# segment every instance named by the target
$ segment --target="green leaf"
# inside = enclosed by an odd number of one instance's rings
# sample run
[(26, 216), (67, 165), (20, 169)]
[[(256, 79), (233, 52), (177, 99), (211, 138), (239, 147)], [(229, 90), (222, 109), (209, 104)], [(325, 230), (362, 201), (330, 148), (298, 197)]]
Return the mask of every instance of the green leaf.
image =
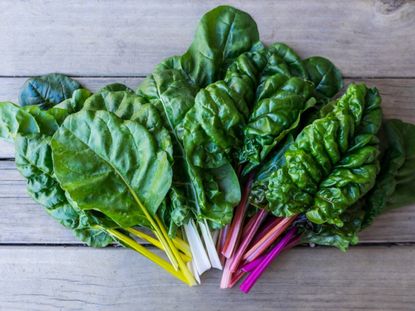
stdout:
[(343, 223), (342, 227), (326, 223), (318, 225), (316, 224), (306, 225), (302, 234), (302, 238), (303, 242), (336, 247), (345, 252), (349, 246), (357, 244), (359, 240), (358, 235), (362, 227), (362, 223), (364, 214), (362, 208), (363, 202), (360, 201), (347, 209), (344, 213), (340, 215), (340, 218)]
[(29, 112), (25, 111), (18, 106), (10, 102), (0, 102), (0, 137), (7, 140), (12, 141), (18, 133), (24, 135), (28, 134), (37, 133), (41, 131), (35, 118)]
[(76, 81), (64, 75), (56, 73), (53, 73), (42, 76), (31, 78), (26, 81), (21, 90), (19, 96), (19, 102), (21, 106), (35, 105), (40, 107), (42, 109), (48, 109), (60, 103), (64, 100), (71, 97), (73, 92), (77, 89), (81, 88), (81, 85)]
[(320, 97), (330, 98), (337, 94), (343, 87), (343, 81), (341, 73), (335, 66), (335, 65), (325, 58), (317, 56), (303, 60), (303, 62), (307, 72), (310, 80), (314, 83), (316, 92), (320, 94), (319, 98)]
[(128, 91), (108, 91), (95, 94), (87, 99), (84, 104), (83, 110), (105, 110), (113, 113), (123, 120), (128, 120), (137, 121), (146, 128), (149, 132), (153, 134), (157, 143), (160, 148), (168, 153), (170, 159), (172, 160), (173, 156), (173, 148), (169, 132), (164, 128), (162, 119), (157, 109), (153, 105), (146, 103), (144, 99), (137, 95)]
[[(138, 95), (157, 108), (162, 117), (164, 126), (168, 129), (173, 139), (174, 159), (173, 169), (174, 173), (173, 182), (173, 190), (183, 194), (182, 198), (186, 198), (186, 202), (182, 200), (181, 206), (192, 206), (192, 213), (198, 217), (204, 217), (209, 214), (210, 220), (216, 223), (216, 227), (221, 226), (224, 220), (229, 221), (229, 206), (235, 206), (240, 200), (227, 201), (227, 197), (234, 198), (223, 192), (231, 189), (221, 187), (215, 178), (216, 174), (200, 168), (195, 165), (196, 159), (208, 159), (207, 153), (214, 154), (214, 150), (200, 150), (198, 146), (205, 146), (202, 142), (206, 140), (206, 134), (202, 131), (195, 118), (190, 116), (195, 98), (196, 88), (190, 84), (181, 70), (171, 68), (178, 65), (173, 57), (160, 65), (139, 87), (137, 91)], [(228, 176), (228, 180), (234, 180), (235, 173), (225, 169), (225, 172), (232, 175)], [(225, 159), (218, 167), (229, 165)], [(239, 183), (233, 185), (239, 189)], [(169, 209), (175, 208), (169, 205)]]
[(373, 187), (379, 169), (378, 158), (378, 141), (376, 135), (381, 123), (382, 117), (380, 106), (380, 97), (376, 89), (369, 89), (363, 85), (351, 85), (343, 96), (336, 103), (332, 111), (322, 118), (316, 120), (302, 130), (285, 154), (285, 162), (283, 166), (271, 174), (268, 183), (268, 190), (266, 196), (269, 203), (269, 209), (278, 216), (287, 216), (305, 212), (309, 220), (318, 224), (327, 222), (341, 227), (344, 223), (339, 216), (355, 203)]
[(131, 93), (134, 93), (134, 91), (130, 88), (123, 84), (119, 83), (111, 83), (113, 84), (109, 84), (99, 90), (97, 93), (111, 92), (118, 91), (123, 91)]
[(92, 94), (89, 90), (85, 89), (77, 89), (72, 93), (72, 97), (68, 98), (52, 108), (48, 110), (59, 109), (65, 110), (70, 114), (77, 112), (81, 110), (85, 102)]
[(203, 87), (217, 80), (222, 78), (227, 68), (237, 56), (251, 49), (251, 47), (259, 41), (259, 36), (257, 26), (254, 20), (246, 13), (229, 6), (219, 6), (205, 14), (200, 21), (193, 41), (186, 53), (180, 59), (180, 63), (182, 68), (196, 85)]
[(381, 170), (377, 178), (375, 186), (367, 196), (367, 202), (365, 206), (365, 212), (364, 227), (370, 225), (375, 217), (382, 213), (391, 209), (406, 206), (415, 203), (415, 125), (404, 122), (400, 120), (388, 120), (383, 123), (384, 135), (383, 139), (386, 143), (386, 148), (383, 156), (381, 160)]
[(90, 229), (91, 225), (99, 224), (98, 218), (89, 213), (80, 210), (70, 203), (65, 192), (60, 186), (54, 175), (51, 149), (49, 144), (50, 137), (39, 134), (24, 136), (17, 135), (15, 144), (16, 150), (16, 166), (19, 171), (27, 180), (27, 190), (29, 194), (35, 201), (43, 206), (50, 216), (67, 228), (73, 230), (75, 235), (90, 246), (97, 247), (105, 247), (114, 240), (109, 235), (103, 232), (98, 235)]
[(136, 225), (141, 225), (149, 227), (145, 211), (155, 214), (171, 185), (172, 173), (169, 161), (165, 152), (158, 149), (153, 137), (143, 126), (134, 121), (124, 121), (107, 111), (92, 111), (86, 110), (69, 116), (56, 133), (51, 142), (53, 154), (53, 161), (57, 178), (63, 188), (82, 210), (98, 210), (122, 227), (130, 227)]

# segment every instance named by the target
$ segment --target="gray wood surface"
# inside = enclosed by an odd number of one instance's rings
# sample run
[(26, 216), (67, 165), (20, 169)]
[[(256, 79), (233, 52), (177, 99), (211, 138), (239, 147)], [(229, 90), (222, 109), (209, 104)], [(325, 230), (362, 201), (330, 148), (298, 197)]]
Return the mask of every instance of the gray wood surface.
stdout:
[(264, 310), (381, 310), (389, 311), (398, 310), (412, 310), (415, 303), (415, 270), (408, 268), (415, 266), (415, 247), (355, 247), (345, 254), (335, 249), (325, 248), (312, 249), (297, 248), (280, 256), (247, 296), (238, 290), (220, 290), (218, 286), (219, 272), (212, 271), (203, 277), (203, 286), (192, 288), (177, 283), (173, 278), (150, 263), (145, 259), (129, 250), (111, 248), (96, 250), (79, 247), (58, 248), (54, 247), (23, 247), (7, 246), (0, 248), (0, 309), (5, 310), (118, 310), (180, 310), (184, 311), (199, 310), (236, 310), (241, 311)]
[[(204, 276), (204, 285), (191, 289), (179, 283), (157, 267), (131, 251), (114, 247), (98, 250), (80, 246), (70, 233), (55, 222), (26, 194), (24, 182), (15, 168), (12, 159), (14, 155), (13, 145), (0, 142), (0, 285), (0, 310), (227, 310), (415, 310), (415, 206), (397, 210), (379, 217), (371, 227), (361, 235), (361, 244), (344, 253), (335, 249), (299, 247), (281, 256), (247, 297), (236, 290), (218, 290), (220, 273), (213, 271)], [(301, 56), (322, 55), (331, 59), (349, 79), (378, 87), (382, 95), (385, 115), (415, 122), (415, 1), (395, 0), (329, 0), (321, 1), (293, 0), (231, 1), (136, 0), (104, 1), (0, 0), (0, 100), (16, 101), (18, 90), (28, 76), (54, 72), (62, 72), (74, 76), (86, 87), (94, 91), (111, 82), (122, 82), (133, 88), (164, 57), (184, 52), (191, 40), (198, 20), (203, 13), (219, 4), (227, 3), (250, 12), (258, 23), (262, 39), (267, 43), (282, 41), (292, 46)]]
[(335, 0), (316, 1), (302, 0), (229, 1), (223, 0), (206, 1), (198, 0), (152, 0), (89, 1), (77, 0), (72, 1), (32, 0), (20, 1), (0, 0), (0, 41), (3, 47), (0, 51), (0, 74), (6, 76), (34, 75), (56, 71), (77, 75), (112, 76), (137, 76), (149, 73), (155, 64), (167, 56), (183, 53), (191, 41), (197, 22), (203, 13), (220, 4), (231, 4), (249, 12), (257, 21), (262, 40), (268, 43), (279, 41), (287, 42), (303, 56), (320, 55), (328, 57), (341, 68), (346, 76), (414, 77), (415, 60), (413, 56), (415, 19), (415, 1)]

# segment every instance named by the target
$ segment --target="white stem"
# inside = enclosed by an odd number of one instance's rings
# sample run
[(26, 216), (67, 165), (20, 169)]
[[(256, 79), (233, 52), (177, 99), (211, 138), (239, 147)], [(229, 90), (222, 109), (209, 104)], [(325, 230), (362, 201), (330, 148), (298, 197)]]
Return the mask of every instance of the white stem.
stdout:
[(195, 267), (198, 275), (202, 275), (206, 271), (210, 269), (211, 267), (210, 261), (198, 232), (195, 224), (192, 218), (188, 223), (184, 225), (186, 235), (191, 251), (192, 255), (192, 259), (194, 262)]
[(222, 270), (222, 265), (217, 252), (214, 240), (211, 233), (206, 220), (203, 220), (198, 222), (201, 230), (204, 241), (205, 246), (207, 250), (212, 267), (213, 267), (217, 269)]
[(195, 279), (200, 286), (201, 283), (200, 277), (197, 271), (196, 270), (195, 261), (193, 260), (187, 263), (189, 269), (192, 273)]

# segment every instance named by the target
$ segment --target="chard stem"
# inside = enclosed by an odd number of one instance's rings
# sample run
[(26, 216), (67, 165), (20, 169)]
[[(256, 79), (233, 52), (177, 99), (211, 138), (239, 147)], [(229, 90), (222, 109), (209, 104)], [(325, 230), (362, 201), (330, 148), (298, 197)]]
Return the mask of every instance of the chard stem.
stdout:
[(230, 226), (222, 253), (226, 258), (230, 258), (234, 252), (236, 246), (239, 240), (241, 234), (241, 230), (245, 216), (248, 205), (248, 201), (252, 183), (253, 181), (253, 176), (254, 175), (250, 174), (246, 183), (243, 193), (242, 198), (239, 204), (236, 208), (236, 210)]
[(254, 245), (247, 251), (243, 257), (245, 261), (250, 262), (257, 258), (266, 251), (267, 248), (287, 229), (295, 219), (298, 216), (294, 215), (295, 216), (288, 217), (283, 219), (273, 228), (267, 233)]
[(177, 278), (190, 286), (192, 286), (184, 276), (184, 274), (175, 270), (172, 265), (162, 258), (150, 251), (148, 249), (141, 245), (131, 238), (114, 229), (105, 229), (107, 232), (128, 247), (137, 252), (158, 265)]
[(240, 290), (245, 293), (248, 293), (265, 270), (276, 257), (286, 246), (288, 244), (295, 234), (297, 229), (293, 226), (288, 232), (276, 245), (265, 257), (258, 265), (248, 276), (243, 282), (240, 287)]
[[(161, 250), (165, 251), (164, 247), (163, 246), (160, 241), (145, 233), (138, 230), (134, 228), (127, 228), (126, 231), (135, 236), (150, 243)], [(178, 241), (175, 237), (172, 242), (178, 247), (178, 249), (183, 252), (180, 254), (183, 259), (187, 262), (191, 260), (191, 255), (189, 251), (188, 250), (188, 245), (186, 248), (186, 243), (182, 240)]]
[(246, 235), (244, 239), (242, 241), (234, 255), (230, 265), (230, 271), (232, 272), (236, 272), (238, 268), (243, 256), (245, 252), (252, 240), (255, 234), (263, 221), (266, 217), (267, 216), (267, 212), (263, 209), (261, 209), (256, 215), (250, 219), (254, 219), (254, 220), (249, 231)]
[(172, 254), (175, 258), (182, 273), (183, 273), (185, 277), (188, 281), (191, 286), (196, 285), (196, 282), (192, 274), (189, 270), (186, 264), (183, 260), (179, 253), (179, 252), (168, 235), (166, 230), (165, 229), (163, 224), (157, 215), (155, 215), (155, 219), (157, 223), (160, 227), (163, 235), (166, 240), (169, 247), (172, 252)]

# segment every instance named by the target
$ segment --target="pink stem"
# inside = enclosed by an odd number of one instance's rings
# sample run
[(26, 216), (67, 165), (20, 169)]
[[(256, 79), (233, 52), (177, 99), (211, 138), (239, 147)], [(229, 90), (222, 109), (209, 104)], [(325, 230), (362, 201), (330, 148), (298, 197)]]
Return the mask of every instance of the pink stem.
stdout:
[(266, 256), (261, 262), (248, 276), (243, 282), (240, 287), (240, 290), (245, 293), (248, 293), (265, 270), (281, 251), (282, 251), (292, 238), (296, 232), (297, 229), (294, 227), (288, 231), (288, 232)]
[(225, 244), (222, 250), (222, 254), (227, 258), (231, 257), (235, 249), (236, 244), (237, 244), (241, 234), (241, 230), (242, 226), (245, 216), (248, 205), (248, 201), (251, 187), (253, 180), (253, 175), (250, 175), (247, 180), (240, 204), (237, 207), (226, 239)]
[(233, 259), (230, 265), (230, 271), (232, 272), (236, 272), (244, 254), (246, 250), (250, 244), (255, 234), (263, 221), (267, 215), (267, 213), (265, 210), (261, 209), (259, 213), (258, 213), (254, 216), (255, 220), (252, 225), (252, 228), (239, 246), (236, 252), (233, 257)]
[(280, 218), (278, 218), (273, 217), (269, 219), (254, 238), (252, 242), (252, 244), (256, 244), (258, 242), (270, 231), (276, 226), (277, 226), (279, 222), (280, 222), (285, 218), (278, 217)]
[(229, 284), (231, 283), (232, 277), (232, 273), (230, 270), (230, 265), (233, 258), (232, 257), (228, 259), (227, 259), (224, 266), (222, 274), (222, 276), (220, 284), (220, 288), (224, 289), (229, 288)]
[(219, 259), (222, 265), (222, 267), (225, 263), (226, 258), (225, 257), (221, 252), (222, 248), (223, 249), (225, 242), (229, 229), (229, 224), (228, 224), (220, 230), (219, 235), (216, 246), (217, 254), (218, 252)]
[[(254, 270), (258, 265), (266, 256), (266, 254), (263, 254), (254, 260), (250, 262), (246, 262), (242, 265), (241, 270), (245, 272), (250, 272)], [(300, 235), (291, 239), (287, 245), (285, 247), (283, 251), (286, 251), (296, 246), (301, 240), (301, 235)]]
[(228, 287), (231, 288), (245, 275), (245, 272), (240, 270), (238, 270), (234, 275)]
[(256, 216), (262, 211), (260, 210), (258, 210), (255, 215), (250, 218), (246, 223), (244, 226), (241, 237), (243, 239), (247, 238), (246, 237), (252, 229), (252, 227), (256, 220)]
[(279, 223), (254, 245), (247, 251), (242, 258), (248, 262), (250, 262), (257, 258), (262, 254), (263, 254), (268, 247), (288, 228), (297, 216), (295, 215), (290, 217), (285, 218), (279, 222)]

